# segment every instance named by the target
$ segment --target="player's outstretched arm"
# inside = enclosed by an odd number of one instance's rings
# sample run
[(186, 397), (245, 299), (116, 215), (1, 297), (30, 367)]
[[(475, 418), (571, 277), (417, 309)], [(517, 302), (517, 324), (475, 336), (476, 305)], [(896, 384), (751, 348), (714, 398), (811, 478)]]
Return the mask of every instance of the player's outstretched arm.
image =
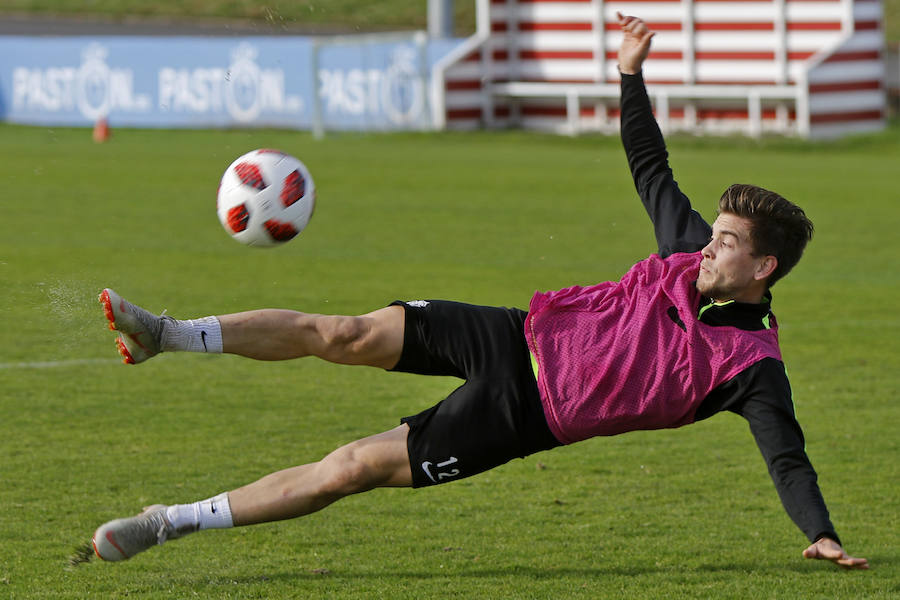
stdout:
[(617, 13), (624, 35), (619, 50), (619, 69), (622, 74), (621, 107), (621, 137), (636, 189), (653, 224), (660, 255), (664, 257), (676, 252), (696, 252), (705, 246), (711, 232), (710, 227), (696, 211), (692, 210), (690, 202), (678, 187), (668, 163), (668, 156), (662, 134), (653, 115), (653, 111), (641, 73), (642, 66), (649, 53), (653, 33), (641, 19)]
[(617, 13), (619, 23), (624, 33), (624, 37), (618, 52), (619, 69), (622, 74), (635, 74), (640, 71), (643, 63), (648, 56), (652, 37), (655, 35), (640, 18), (628, 16)]
[(863, 558), (858, 558), (849, 556), (839, 543), (828, 538), (820, 538), (803, 551), (803, 557), (810, 559), (820, 559), (829, 560), (834, 563), (848, 569), (868, 569), (869, 565), (867, 559)]

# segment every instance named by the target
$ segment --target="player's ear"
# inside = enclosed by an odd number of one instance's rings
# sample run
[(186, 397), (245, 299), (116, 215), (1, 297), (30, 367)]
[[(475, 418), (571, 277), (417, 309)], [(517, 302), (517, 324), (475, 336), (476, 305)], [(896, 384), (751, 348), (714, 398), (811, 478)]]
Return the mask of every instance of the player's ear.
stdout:
[(777, 267), (778, 263), (777, 257), (773, 255), (765, 255), (760, 261), (754, 274), (754, 280), (763, 280), (769, 277)]

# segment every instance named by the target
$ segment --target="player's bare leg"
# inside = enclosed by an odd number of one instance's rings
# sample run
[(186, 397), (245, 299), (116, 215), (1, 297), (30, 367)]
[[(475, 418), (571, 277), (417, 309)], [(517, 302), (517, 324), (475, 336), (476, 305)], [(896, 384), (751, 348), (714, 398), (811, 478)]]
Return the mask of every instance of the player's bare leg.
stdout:
[(400, 358), (404, 332), (404, 309), (400, 306), (389, 306), (361, 316), (320, 315), (280, 309), (266, 309), (188, 320), (180, 320), (155, 314), (129, 302), (110, 289), (104, 289), (99, 299), (111, 329), (118, 332), (117, 348), (128, 364), (140, 363), (161, 352), (184, 351), (215, 353), (227, 352), (259, 360), (284, 360), (308, 356), (316, 356), (335, 363), (392, 368)]
[(228, 495), (235, 527), (294, 518), (315, 512), (344, 497), (379, 487), (409, 487), (412, 483), (407, 446), (408, 425), (403, 424), (394, 429), (346, 445), (334, 451), (318, 462), (294, 467), (270, 474), (253, 483), (230, 492)]
[(315, 356), (334, 363), (392, 368), (399, 361), (404, 335), (404, 309), (400, 306), (389, 306), (361, 316), (319, 315), (279, 309), (266, 309), (219, 316), (221, 327), (224, 352), (261, 360), (282, 360), (307, 356)]
[(224, 528), (295, 518), (315, 512), (346, 496), (381, 487), (407, 487), (413, 484), (407, 448), (408, 426), (404, 424), (389, 431), (353, 442), (334, 451), (320, 461), (275, 472), (239, 489), (191, 504), (179, 505), (153, 505), (137, 516), (111, 521), (100, 526), (92, 538), (93, 549), (97, 556), (106, 561), (121, 561), (160, 544), (203, 529)]

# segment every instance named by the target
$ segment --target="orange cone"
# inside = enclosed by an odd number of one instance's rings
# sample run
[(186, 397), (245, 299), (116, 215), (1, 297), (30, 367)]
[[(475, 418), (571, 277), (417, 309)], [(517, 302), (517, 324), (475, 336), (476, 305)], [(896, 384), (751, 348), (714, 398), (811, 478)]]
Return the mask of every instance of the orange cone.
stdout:
[(102, 143), (109, 139), (110, 133), (108, 123), (106, 118), (101, 118), (96, 121), (93, 131), (93, 140), (98, 143)]

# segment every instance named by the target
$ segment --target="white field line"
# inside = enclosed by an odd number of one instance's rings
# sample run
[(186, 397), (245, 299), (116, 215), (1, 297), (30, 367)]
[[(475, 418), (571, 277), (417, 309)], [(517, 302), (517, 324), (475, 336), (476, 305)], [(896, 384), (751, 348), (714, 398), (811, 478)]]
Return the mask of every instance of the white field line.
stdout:
[(77, 359), (52, 361), (14, 362), (0, 362), (0, 370), (31, 369), (44, 369), (76, 366), (121, 363), (122, 359), (104, 358), (96, 358), (92, 359)]

